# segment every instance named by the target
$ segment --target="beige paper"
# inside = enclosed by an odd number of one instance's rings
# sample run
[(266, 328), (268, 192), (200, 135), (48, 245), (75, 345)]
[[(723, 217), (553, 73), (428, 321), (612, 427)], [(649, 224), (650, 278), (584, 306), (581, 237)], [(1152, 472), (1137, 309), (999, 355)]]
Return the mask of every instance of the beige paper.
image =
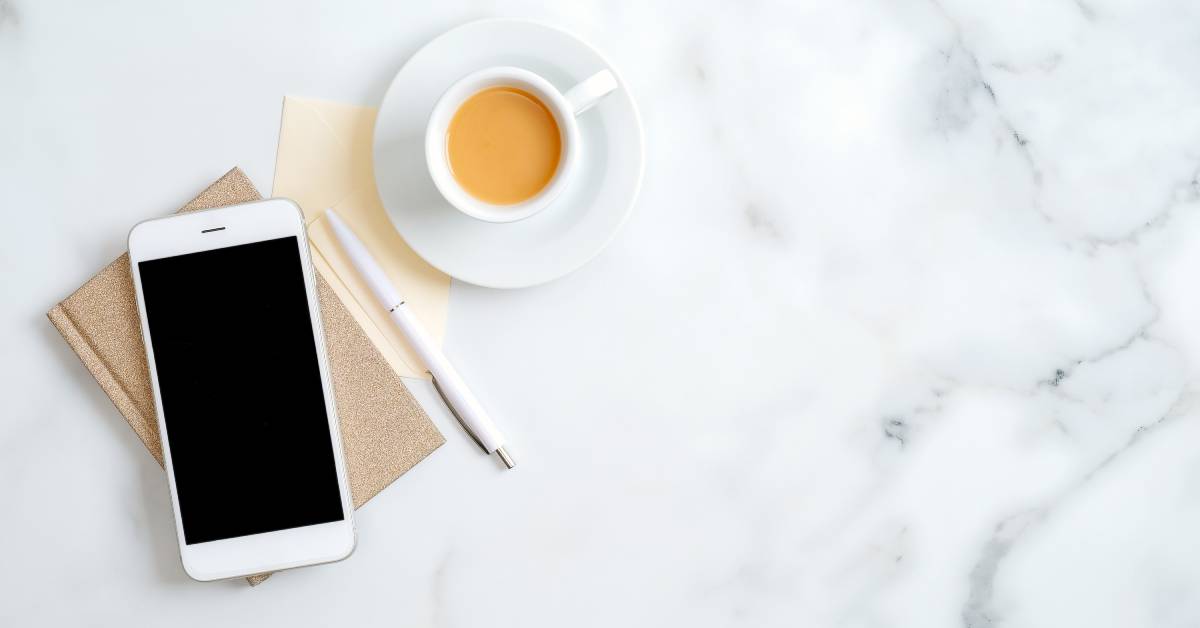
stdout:
[(420, 362), (342, 251), (323, 217), (326, 208), (333, 208), (358, 235), (399, 290), (411, 309), (440, 344), (444, 336), (450, 278), (426, 263), (409, 248), (392, 225), (380, 201), (374, 179), (372, 161), (372, 139), (376, 109), (290, 96), (284, 102), (272, 196), (293, 198), (304, 211), (314, 252), (314, 264), (397, 373), (404, 377), (429, 378)]

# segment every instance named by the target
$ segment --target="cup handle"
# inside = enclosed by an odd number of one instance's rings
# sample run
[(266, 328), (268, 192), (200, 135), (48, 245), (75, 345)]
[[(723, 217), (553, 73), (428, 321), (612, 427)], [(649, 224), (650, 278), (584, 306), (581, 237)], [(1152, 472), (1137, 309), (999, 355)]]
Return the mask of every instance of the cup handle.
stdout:
[(608, 69), (599, 71), (567, 91), (564, 95), (575, 115), (579, 115), (592, 107), (608, 94), (618, 88), (618, 84), (613, 74)]

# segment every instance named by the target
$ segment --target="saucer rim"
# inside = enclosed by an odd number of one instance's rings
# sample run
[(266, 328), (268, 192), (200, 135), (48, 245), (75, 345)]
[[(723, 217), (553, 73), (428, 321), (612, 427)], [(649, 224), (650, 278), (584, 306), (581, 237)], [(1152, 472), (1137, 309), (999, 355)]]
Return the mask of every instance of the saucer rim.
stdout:
[[(578, 261), (533, 278), (528, 277), (496, 281), (474, 276), (470, 273), (452, 272), (425, 255), (396, 224), (393, 209), (388, 206), (380, 191), (380, 201), (393, 227), (410, 248), (423, 260), (439, 271), (459, 281), (482, 287), (498, 289), (511, 289), (539, 286), (572, 274), (598, 257), (614, 240), (630, 217), (640, 196), (646, 170), (645, 134), (641, 113), (636, 100), (619, 70), (614, 66), (608, 56), (584, 39), (567, 29), (536, 20), (520, 18), (491, 17), (466, 22), (450, 28), (429, 40), (410, 55), (393, 76), (379, 104), (379, 112), (383, 112), (398, 85), (400, 77), (424, 50), (461, 29), (491, 25), (496, 26), (516, 25), (537, 27), (564, 35), (596, 56), (613, 75), (629, 100), (633, 123), (623, 132), (636, 139), (638, 159), (637, 171), (632, 184), (632, 189), (619, 218), (589, 254)], [(376, 156), (380, 129), (377, 117), (372, 136), (373, 173), (377, 190), (382, 190)], [(450, 211), (459, 211), (443, 198), (442, 201)]]

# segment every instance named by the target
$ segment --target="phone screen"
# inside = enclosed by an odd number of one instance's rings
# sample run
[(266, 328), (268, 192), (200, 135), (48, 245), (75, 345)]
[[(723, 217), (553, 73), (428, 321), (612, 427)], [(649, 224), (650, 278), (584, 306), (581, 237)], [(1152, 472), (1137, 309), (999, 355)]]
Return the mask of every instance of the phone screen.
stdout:
[(297, 237), (282, 238), (139, 262), (142, 288), (186, 545), (343, 520), (342, 503)]

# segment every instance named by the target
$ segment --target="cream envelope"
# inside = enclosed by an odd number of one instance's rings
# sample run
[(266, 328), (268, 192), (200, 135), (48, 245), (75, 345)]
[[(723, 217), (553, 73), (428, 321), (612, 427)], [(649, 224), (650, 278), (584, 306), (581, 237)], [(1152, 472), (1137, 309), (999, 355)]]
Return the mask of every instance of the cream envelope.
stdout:
[(378, 197), (372, 168), (372, 138), (376, 109), (289, 96), (284, 101), (272, 194), (295, 200), (303, 210), (309, 229), (314, 264), (363, 328), (369, 338), (400, 376), (429, 379), (419, 360), (341, 250), (323, 215), (331, 207), (348, 223), (380, 263), (409, 306), (440, 344), (444, 336), (450, 278), (426, 263), (410, 249), (393, 227)]

